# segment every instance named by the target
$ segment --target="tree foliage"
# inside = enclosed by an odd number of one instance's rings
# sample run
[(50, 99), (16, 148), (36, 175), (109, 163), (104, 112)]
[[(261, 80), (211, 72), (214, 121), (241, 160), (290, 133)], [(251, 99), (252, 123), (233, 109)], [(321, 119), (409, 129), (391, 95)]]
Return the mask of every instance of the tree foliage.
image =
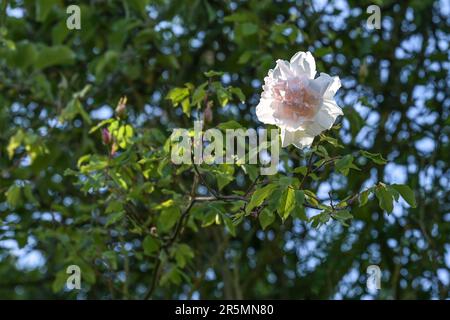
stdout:
[[(66, 25), (68, 1), (1, 1), (0, 66), (0, 298), (359, 298), (372, 295), (378, 298), (448, 298), (449, 265), (448, 146), (449, 104), (448, 14), (439, 1), (375, 1), (382, 10), (382, 29), (369, 31), (366, 27), (368, 1), (331, 1), (323, 5), (308, 1), (163, 1), (81, 1), (81, 30), (69, 30)], [(299, 50), (313, 52), (319, 69), (341, 76), (343, 86), (337, 95), (344, 112), (339, 124), (316, 138), (312, 148), (300, 151), (292, 146), (281, 151), (281, 171), (274, 176), (261, 176), (255, 164), (173, 164), (170, 160), (170, 134), (174, 128), (192, 128), (194, 120), (203, 119), (204, 129), (263, 128), (254, 115), (264, 77), (278, 58), (287, 59)], [(375, 263), (383, 271), (382, 290), (375, 294), (366, 291), (366, 268)], [(82, 273), (82, 290), (71, 291), (65, 288), (68, 265), (78, 265)]]

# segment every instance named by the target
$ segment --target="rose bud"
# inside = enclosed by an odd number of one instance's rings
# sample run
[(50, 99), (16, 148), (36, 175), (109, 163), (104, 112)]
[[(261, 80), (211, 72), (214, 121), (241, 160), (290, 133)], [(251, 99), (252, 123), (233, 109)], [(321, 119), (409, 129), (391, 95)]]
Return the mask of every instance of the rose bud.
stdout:
[(111, 144), (112, 140), (112, 138), (111, 134), (107, 128), (103, 128), (102, 131), (102, 140), (105, 145), (107, 145)]
[(120, 118), (124, 118), (126, 115), (126, 109), (127, 97), (122, 97), (119, 101), (117, 106), (115, 110), (116, 116)]

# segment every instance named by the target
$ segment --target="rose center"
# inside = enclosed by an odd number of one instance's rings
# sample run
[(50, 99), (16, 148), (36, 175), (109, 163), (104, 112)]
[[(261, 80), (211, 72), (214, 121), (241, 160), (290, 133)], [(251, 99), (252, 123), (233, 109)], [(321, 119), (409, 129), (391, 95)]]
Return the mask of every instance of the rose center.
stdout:
[(284, 118), (296, 121), (300, 119), (304, 119), (306, 120), (310, 119), (315, 115), (321, 100), (320, 95), (308, 85), (308, 79), (296, 78), (285, 80), (278, 80), (276, 84), (273, 87), (272, 96), (277, 102), (278, 107), (277, 114)]

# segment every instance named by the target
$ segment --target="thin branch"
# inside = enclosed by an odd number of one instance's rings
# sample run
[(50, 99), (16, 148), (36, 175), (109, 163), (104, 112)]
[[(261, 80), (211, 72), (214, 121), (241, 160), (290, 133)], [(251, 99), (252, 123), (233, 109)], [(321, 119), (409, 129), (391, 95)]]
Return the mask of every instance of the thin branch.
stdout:
[(323, 167), (328, 164), (334, 162), (336, 160), (341, 158), (340, 156), (336, 156), (331, 158), (325, 161), (319, 166), (315, 168), (312, 172), (313, 173), (317, 172), (318, 171)]
[(205, 186), (210, 193), (217, 198), (218, 195), (214, 189), (212, 189), (203, 177), (199, 171), (199, 170), (196, 164), (192, 161), (193, 166), (196, 173), (196, 174), (201, 181), (202, 184), (205, 185)]
[(313, 153), (311, 153), (310, 158), (309, 156), (307, 167), (307, 171), (302, 179), (301, 183), (300, 184), (299, 189), (303, 189), (304, 184), (306, 181), (306, 179), (312, 171), (312, 166), (313, 162), (312, 161), (313, 157)]
[(245, 197), (247, 197), (250, 193), (257, 183), (260, 177), (261, 177), (260, 173), (255, 179), (248, 189), (246, 193), (245, 192)]

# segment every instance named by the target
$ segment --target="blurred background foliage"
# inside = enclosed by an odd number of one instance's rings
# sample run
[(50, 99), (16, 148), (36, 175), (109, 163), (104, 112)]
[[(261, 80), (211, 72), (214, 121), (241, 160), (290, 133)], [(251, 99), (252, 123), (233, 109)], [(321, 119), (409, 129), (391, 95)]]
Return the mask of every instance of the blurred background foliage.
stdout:
[[(141, 298), (147, 295), (155, 270), (154, 243), (116, 214), (105, 216), (128, 203), (107, 199), (103, 188), (94, 193), (83, 189), (71, 173), (78, 170), (77, 160), (87, 154), (106, 154), (99, 131), (90, 134), (91, 126), (111, 117), (120, 98), (126, 95), (128, 121), (143, 137), (139, 144), (142, 149), (163, 143), (174, 127), (192, 128), (192, 120), (165, 98), (171, 89), (190, 83), (197, 87), (206, 81), (204, 73), (210, 70), (224, 71), (218, 77), (223, 85), (242, 89), (245, 104), (234, 98), (213, 104), (210, 127), (232, 119), (249, 128), (261, 127), (254, 114), (264, 76), (277, 59), (288, 59), (297, 51), (311, 51), (317, 60), (317, 70), (340, 76), (343, 85), (337, 98), (345, 113), (338, 136), (347, 154), (360, 149), (382, 154), (389, 161), (386, 166), (372, 165), (345, 178), (328, 169), (324, 179), (310, 182), (309, 188), (325, 199), (331, 189), (340, 199), (378, 181), (408, 184), (415, 192), (418, 208), (411, 208), (404, 202), (397, 203), (392, 214), (385, 214), (374, 201), (352, 211), (354, 218), (348, 229), (332, 220), (316, 230), (299, 218), (272, 225), (263, 232), (257, 219), (246, 219), (237, 229), (235, 238), (221, 226), (185, 231), (174, 255), (183, 272), (176, 269), (165, 270), (152, 296), (156, 298), (277, 298), (305, 299), (353, 298), (408, 299), (449, 298), (450, 267), (449, 144), (449, 75), (450, 5), (446, 0), (394, 1), (270, 1), (266, 0), (234, 1), (97, 0), (77, 1), (81, 8), (81, 30), (66, 29), (67, 7), (73, 2), (60, 0), (12, 1), (0, 0), (0, 298)], [(183, 173), (163, 162), (157, 169), (161, 178), (158, 183), (139, 184), (129, 194), (139, 195), (141, 202), (164, 206), (167, 196), (160, 189), (173, 191), (176, 201), (178, 188), (189, 190), (193, 175)], [(66, 266), (78, 264), (82, 271), (82, 291), (63, 290)], [(366, 268), (374, 263), (382, 269), (382, 289), (377, 293), (366, 290)], [(366, 8), (373, 3), (381, 7), (382, 25), (380, 30), (368, 30)], [(226, 190), (244, 190), (252, 181), (236, 174), (234, 180), (226, 181)], [(137, 214), (145, 215), (145, 208), (137, 207)], [(298, 152), (290, 148), (294, 160)]]

